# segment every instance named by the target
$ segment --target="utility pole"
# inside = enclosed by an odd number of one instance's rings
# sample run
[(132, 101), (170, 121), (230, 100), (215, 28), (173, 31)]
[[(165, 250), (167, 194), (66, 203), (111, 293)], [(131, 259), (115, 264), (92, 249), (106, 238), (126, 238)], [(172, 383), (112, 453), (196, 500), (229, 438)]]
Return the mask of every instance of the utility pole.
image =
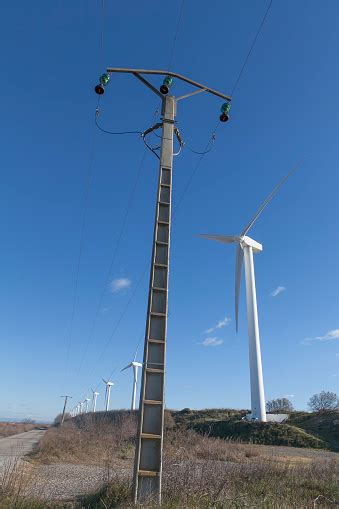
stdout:
[[(150, 277), (141, 385), (136, 449), (134, 467), (133, 494), (135, 504), (152, 503), (161, 504), (162, 459), (164, 418), (164, 396), (168, 307), (169, 258), (170, 246), (172, 182), (173, 140), (175, 134), (182, 149), (183, 143), (175, 126), (176, 108), (178, 101), (202, 92), (208, 92), (227, 101), (221, 108), (220, 121), (227, 122), (231, 98), (204, 85), (176, 73), (158, 70), (115, 68), (107, 68), (107, 73), (101, 76), (95, 90), (100, 95), (104, 93), (113, 73), (127, 73), (132, 74), (162, 99), (161, 122), (143, 132), (143, 138), (155, 129), (162, 128), (159, 171)], [(167, 95), (174, 78), (197, 87), (195, 91), (179, 97)], [(160, 92), (142, 75), (158, 75), (165, 76)]]
[(61, 421), (60, 420), (60, 425), (62, 425), (64, 421), (65, 417), (66, 408), (67, 404), (68, 398), (72, 398), (72, 396), (66, 395), (64, 396), (60, 396), (61, 398), (65, 398), (62, 414)]

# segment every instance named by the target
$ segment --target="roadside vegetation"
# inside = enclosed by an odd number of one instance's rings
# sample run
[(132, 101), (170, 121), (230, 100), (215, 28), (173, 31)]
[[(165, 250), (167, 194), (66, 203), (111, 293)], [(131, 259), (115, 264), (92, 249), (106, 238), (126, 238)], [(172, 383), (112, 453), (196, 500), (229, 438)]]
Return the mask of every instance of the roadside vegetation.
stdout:
[[(289, 457), (276, 455), (268, 448), (231, 439), (227, 440), (211, 436), (210, 429), (205, 433), (195, 431), (192, 426), (186, 424), (207, 419), (217, 421), (226, 417), (239, 419), (239, 413), (229, 410), (208, 410), (197, 412), (186, 409), (182, 412), (166, 412), (166, 435), (164, 443), (163, 504), (164, 508), (209, 508), (222, 509), (248, 507), (279, 508), (334, 508), (339, 498), (339, 464), (337, 460), (319, 456), (316, 461), (311, 457)], [(104, 465), (107, 473), (105, 482), (99, 491), (81, 498), (72, 505), (55, 506), (93, 509), (122, 508), (132, 507), (131, 488), (136, 426), (136, 414), (126, 411), (113, 411), (106, 413), (87, 414), (65, 421), (63, 426), (51, 427), (40, 442), (31, 458), (33, 462), (44, 463), (62, 462), (96, 464)], [(147, 507), (153, 507), (151, 500)]]
[(29, 431), (36, 429), (41, 428), (41, 425), (39, 425), (33, 422), (0, 422), (0, 438), (8, 437), (17, 434)]
[[(163, 484), (163, 508), (168, 509), (184, 508), (221, 509), (256, 507), (271, 509), (298, 508), (333, 508), (338, 506), (339, 496), (339, 463), (335, 454), (309, 451), (292, 453), (279, 452), (280, 448), (257, 445), (251, 441), (213, 436), (213, 432), (226, 421), (243, 426), (252, 425), (252, 436), (260, 423), (247, 423), (240, 418), (247, 412), (224, 409), (212, 409), (197, 411), (186, 409), (179, 411), (166, 411), (166, 427), (164, 447)], [(0, 507), (15, 509), (108, 509), (133, 507), (131, 496), (132, 476), (136, 428), (136, 412), (118, 411), (90, 413), (66, 420), (62, 426), (56, 425), (49, 428), (29, 458), (29, 468), (24, 471), (20, 465), (7, 466), (0, 480)], [(54, 463), (81, 464), (101, 466), (104, 473), (101, 488), (93, 493), (66, 501), (51, 501), (44, 497), (45, 488), (35, 476), (41, 465)], [(326, 427), (338, 416), (338, 412), (311, 414), (297, 412), (292, 415), (290, 429), (297, 428), (300, 433), (307, 422), (310, 437), (321, 428), (325, 439), (330, 433)], [(276, 430), (288, 425), (272, 424)], [(271, 423), (267, 424), (267, 430), (272, 435)], [(147, 508), (155, 507), (150, 499)], [(204, 421), (208, 426), (203, 430)]]

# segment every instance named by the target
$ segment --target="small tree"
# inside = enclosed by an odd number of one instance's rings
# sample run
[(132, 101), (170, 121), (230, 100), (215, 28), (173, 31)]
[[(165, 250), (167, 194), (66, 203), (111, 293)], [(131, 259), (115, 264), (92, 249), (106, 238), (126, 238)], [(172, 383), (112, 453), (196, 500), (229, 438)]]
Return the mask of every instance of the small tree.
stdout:
[(339, 401), (338, 396), (336, 393), (328, 391), (323, 391), (313, 395), (310, 399), (308, 403), (309, 408), (314, 412), (329, 411), (334, 410), (339, 408)]
[(266, 407), (268, 412), (289, 412), (293, 411), (293, 407), (292, 402), (288, 399), (284, 397), (282, 398), (278, 398), (268, 401), (267, 400)]

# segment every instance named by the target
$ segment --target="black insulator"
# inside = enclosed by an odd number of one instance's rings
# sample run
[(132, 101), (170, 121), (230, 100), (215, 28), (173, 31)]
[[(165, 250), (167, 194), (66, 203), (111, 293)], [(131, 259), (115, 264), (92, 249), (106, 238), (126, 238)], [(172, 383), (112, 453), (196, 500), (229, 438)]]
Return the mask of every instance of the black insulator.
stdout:
[(227, 122), (229, 119), (229, 117), (227, 113), (223, 112), (220, 116), (220, 121), (223, 122)]
[(99, 84), (95, 86), (95, 92), (99, 95), (100, 95), (104, 94), (105, 90), (102, 84)]
[(168, 87), (167, 86), (163, 84), (162, 86), (161, 84), (160, 91), (162, 94), (167, 95), (169, 91)]

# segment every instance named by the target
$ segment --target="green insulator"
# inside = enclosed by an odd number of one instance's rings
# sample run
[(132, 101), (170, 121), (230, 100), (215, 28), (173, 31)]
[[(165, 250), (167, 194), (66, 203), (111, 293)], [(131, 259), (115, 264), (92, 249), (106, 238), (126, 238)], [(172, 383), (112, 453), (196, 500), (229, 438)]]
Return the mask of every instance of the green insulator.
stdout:
[(221, 109), (220, 109), (222, 113), (229, 113), (231, 106), (229, 102), (225, 102), (221, 107)]
[(173, 78), (170, 76), (168, 76), (164, 78), (163, 83), (165, 85), (169, 87), (171, 86), (173, 82)]
[(109, 83), (110, 79), (110, 75), (106, 73), (105, 73), (101, 75), (99, 79), (100, 83), (105, 86)]

